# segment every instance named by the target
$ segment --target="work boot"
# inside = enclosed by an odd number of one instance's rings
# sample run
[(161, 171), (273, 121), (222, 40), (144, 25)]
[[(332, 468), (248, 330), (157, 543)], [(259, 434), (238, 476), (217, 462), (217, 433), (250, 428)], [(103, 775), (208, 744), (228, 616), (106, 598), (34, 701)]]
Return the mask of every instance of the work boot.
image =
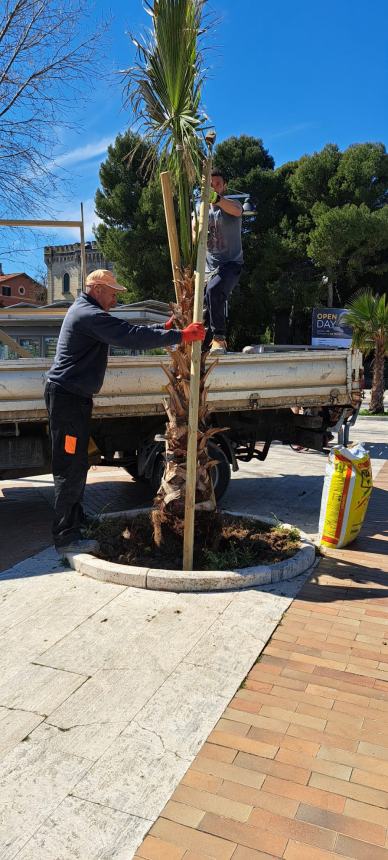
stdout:
[(210, 349), (210, 353), (209, 351), (210, 356), (222, 355), (227, 353), (227, 345), (226, 340), (220, 337), (213, 337), (212, 343)]
[(56, 546), (56, 551), (60, 557), (72, 553), (76, 554), (83, 553), (97, 553), (99, 550), (99, 545), (98, 541), (91, 539), (77, 539), (73, 540), (70, 540), (68, 544)]

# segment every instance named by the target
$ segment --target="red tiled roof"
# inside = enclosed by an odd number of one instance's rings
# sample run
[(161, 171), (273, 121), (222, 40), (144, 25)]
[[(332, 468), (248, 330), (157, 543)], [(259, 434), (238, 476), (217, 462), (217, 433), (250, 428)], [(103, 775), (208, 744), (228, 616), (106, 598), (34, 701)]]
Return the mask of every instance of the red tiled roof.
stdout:
[(19, 273), (4, 274), (0, 275), (0, 283), (6, 283), (13, 279), (20, 277), (24, 278), (30, 281), (33, 285), (42, 286), (38, 281), (31, 276), (24, 272), (17, 272)]

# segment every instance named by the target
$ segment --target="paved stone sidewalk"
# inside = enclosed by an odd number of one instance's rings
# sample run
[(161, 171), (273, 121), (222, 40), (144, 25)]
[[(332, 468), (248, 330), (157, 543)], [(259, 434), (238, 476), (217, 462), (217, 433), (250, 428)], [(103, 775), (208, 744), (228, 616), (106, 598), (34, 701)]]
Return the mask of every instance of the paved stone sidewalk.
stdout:
[(129, 860), (163, 807), (264, 646), (305, 577), (281, 585), (238, 592), (181, 595), (123, 587), (88, 579), (64, 568), (51, 547), (0, 575), (0, 858), (8, 860)]
[(310, 577), (276, 629), (261, 656), (230, 703), (135, 855), (138, 860), (292, 860), (388, 860), (388, 464), (384, 465), (377, 478), (363, 535), (348, 549), (331, 552)]
[[(129, 860), (169, 799), (218, 720), (229, 719), (222, 714), (302, 583), (295, 581), (278, 589), (255, 589), (244, 594), (200, 595), (151, 594), (91, 581), (64, 569), (50, 548), (0, 574), (0, 713), (1, 803), (0, 858), (8, 860)], [(247, 512), (275, 511), (281, 519), (295, 522), (309, 531), (316, 531), (325, 458), (309, 451), (301, 455), (276, 445), (265, 464), (249, 463), (233, 479), (224, 501), (226, 507), (245, 504)], [(2, 531), (2, 547), (17, 561), (46, 543), (41, 516), (51, 517), (52, 483), (41, 476), (34, 482), (2, 484), (3, 502), (11, 501), (6, 529)], [(138, 505), (140, 489), (146, 495), (149, 490), (131, 482), (120, 470), (104, 472), (91, 473), (86, 502), (90, 511)], [(381, 476), (388, 449), (384, 424), (365, 419), (356, 432), (372, 445), (374, 473)], [(229, 766), (242, 749), (231, 751), (212, 740), (206, 747), (206, 757), (224, 755)], [(167, 860), (185, 856), (185, 860), (194, 860), (202, 855), (171, 842), (168, 846)], [(383, 538), (379, 547), (372, 519), (370, 532), (363, 530), (369, 551), (386, 552)], [(263, 737), (261, 743), (276, 745), (277, 723), (257, 712), (257, 729), (269, 719), (275, 740)], [(235, 859), (241, 860), (248, 847), (228, 839), (234, 845)], [(163, 859), (160, 842), (144, 849)], [(197, 811), (188, 828), (199, 833)], [(287, 710), (292, 712), (292, 690), (287, 686)], [(385, 540), (386, 528), (383, 508), (379, 530)], [(25, 511), (29, 515), (28, 530), (20, 529)], [(280, 806), (283, 816), (291, 799), (281, 798)], [(256, 719), (242, 726), (247, 738)], [(272, 855), (258, 849), (248, 859)], [(33, 511), (39, 496), (47, 508)], [(234, 721), (241, 731), (241, 718), (227, 721), (230, 730)], [(384, 496), (376, 489), (373, 502)], [(271, 692), (271, 702), (274, 707), (277, 693)], [(285, 686), (280, 676), (275, 686)], [(267, 787), (259, 797), (271, 794)], [(380, 562), (375, 552), (376, 570)]]

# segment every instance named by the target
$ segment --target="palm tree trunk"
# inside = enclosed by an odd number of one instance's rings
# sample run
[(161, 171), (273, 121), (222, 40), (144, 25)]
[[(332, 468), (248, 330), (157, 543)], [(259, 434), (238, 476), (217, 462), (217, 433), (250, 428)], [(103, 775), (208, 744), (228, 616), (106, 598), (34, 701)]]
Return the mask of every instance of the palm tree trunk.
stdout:
[[(154, 500), (152, 516), (155, 543), (159, 546), (164, 542), (170, 531), (181, 537), (183, 541), (186, 477), (191, 355), (190, 350), (182, 345), (170, 351), (171, 365), (162, 364), (168, 380), (165, 407), (168, 419), (165, 432), (166, 450), (166, 466), (160, 488)], [(210, 439), (219, 429), (208, 428), (207, 381), (214, 364), (205, 369), (205, 355), (201, 354), (201, 363), (198, 426), (197, 475), (195, 505), (199, 539), (203, 538), (203, 530), (207, 531), (215, 528), (213, 518), (216, 507), (211, 472), (215, 462), (208, 457), (207, 444)], [(182, 328), (193, 320), (194, 278), (190, 271), (185, 271), (180, 286), (181, 304), (172, 306), (178, 326)]]
[(385, 355), (384, 342), (379, 339), (376, 343), (375, 354), (373, 362), (373, 374), (371, 396), (370, 412), (374, 414), (380, 414), (384, 412), (384, 363)]

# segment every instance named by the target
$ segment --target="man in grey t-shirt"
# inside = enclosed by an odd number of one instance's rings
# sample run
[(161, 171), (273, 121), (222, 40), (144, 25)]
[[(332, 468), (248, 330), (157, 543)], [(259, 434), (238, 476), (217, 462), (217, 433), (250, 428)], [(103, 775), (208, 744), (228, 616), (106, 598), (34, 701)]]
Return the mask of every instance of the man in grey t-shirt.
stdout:
[(212, 355), (222, 354), (227, 352), (226, 333), (225, 304), (239, 280), (243, 262), (243, 257), (241, 236), (242, 216), (242, 206), (238, 200), (225, 197), (226, 191), (226, 181), (220, 170), (212, 169), (208, 238), (206, 264), (207, 282), (205, 296), (204, 322), (207, 332), (205, 347), (209, 348)]

